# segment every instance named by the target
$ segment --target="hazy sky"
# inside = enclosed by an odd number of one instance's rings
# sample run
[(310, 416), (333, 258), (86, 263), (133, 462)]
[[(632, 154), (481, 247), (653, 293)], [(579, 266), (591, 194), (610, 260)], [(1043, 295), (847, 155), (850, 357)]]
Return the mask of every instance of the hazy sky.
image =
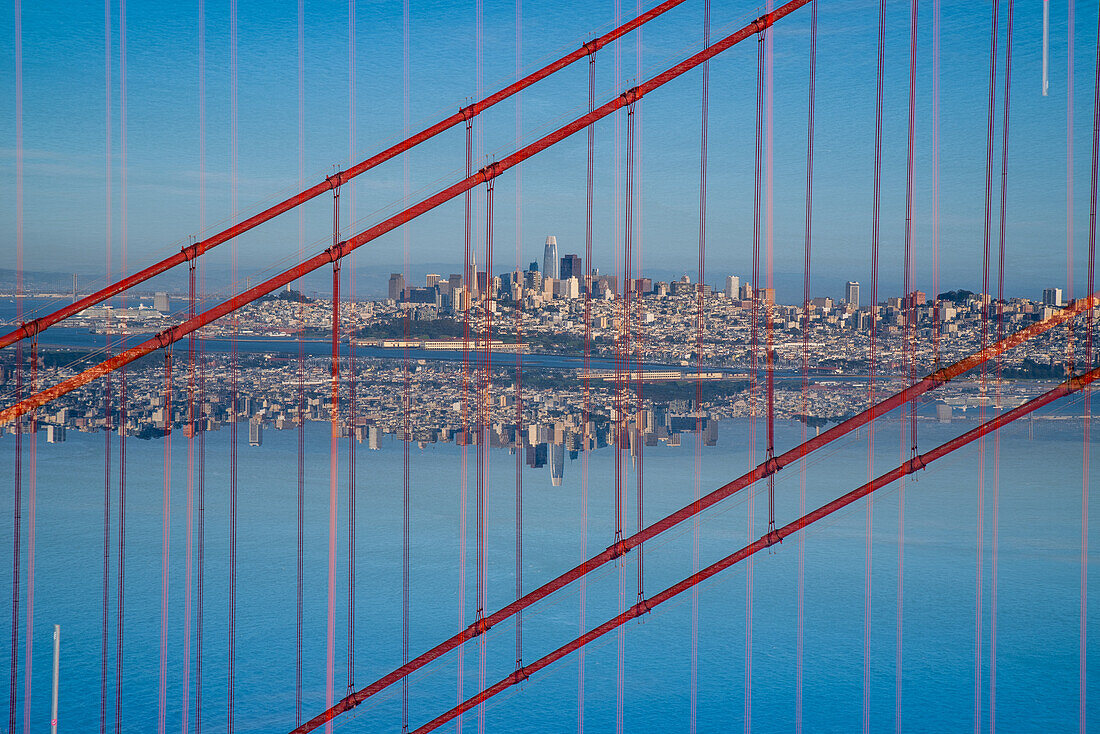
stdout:
[[(112, 143), (113, 269), (122, 265), (120, 4), (110, 3), (111, 48), (106, 47), (104, 5), (84, 2), (23, 3), (26, 268), (103, 276), (106, 241), (107, 142)], [(200, 5), (193, 0), (174, 3), (131, 0), (125, 6), (127, 270), (150, 263), (231, 217), (229, 1), (215, 0), (205, 4), (205, 136), (200, 136)], [(845, 279), (869, 281), (877, 7), (868, 0), (820, 0), (813, 270), (815, 291), (839, 296)], [(355, 55), (349, 56), (349, 2), (304, 0), (304, 179), (307, 184), (400, 138), (404, 128), (402, 4), (355, 1)], [(1009, 294), (1039, 298), (1043, 287), (1066, 283), (1067, 3), (1051, 2), (1050, 95), (1041, 97), (1041, 2), (1015, 3), (1006, 274)], [(990, 3), (942, 0), (940, 288), (980, 288), (989, 60)], [(240, 0), (238, 8), (238, 198), (242, 215), (297, 189), (299, 180), (298, 2)], [(643, 271), (697, 272), (700, 75), (698, 69), (649, 95), (641, 104), (639, 205)], [(752, 39), (711, 63), (707, 281), (751, 273), (756, 45)], [(585, 139), (583, 133), (523, 164), (519, 228), (514, 171), (497, 181), (494, 272), (508, 269), (527, 262), (539, 258), (546, 234), (556, 234), (560, 253), (584, 253)], [(809, 7), (776, 25), (774, 87), (774, 268), (781, 301), (798, 301), (802, 274)], [(475, 3), (411, 1), (409, 31), (409, 122), (417, 130), (465, 104), (478, 93)], [(484, 1), (482, 91), (488, 94), (515, 78), (518, 41), (525, 73), (615, 24), (614, 2), (524, 2), (518, 38), (515, 2)], [(884, 297), (900, 288), (904, 207), (910, 2), (888, 2), (880, 283)], [(1097, 5), (1077, 2), (1074, 121), (1075, 293), (1084, 288)], [(919, 1), (915, 240), (919, 287), (931, 292), (932, 0)], [(14, 17), (10, 2), (0, 12), (3, 65), (0, 117), (0, 267), (15, 267), (15, 199)], [(584, 112), (587, 66), (582, 63), (523, 94), (519, 137), (525, 142)], [(596, 267), (614, 272), (623, 223), (616, 215), (616, 123), (609, 118), (597, 128)], [(702, 37), (702, 0), (691, 0), (644, 29), (641, 76), (648, 77), (698, 48)], [(460, 199), (416, 221), (409, 229), (409, 262), (460, 266), (463, 254), (463, 211)], [(358, 231), (398, 208), (403, 198), (403, 164), (396, 160), (360, 178), (345, 202), (344, 234)], [(408, 156), (414, 200), (460, 178), (464, 171), (463, 133), (457, 128)], [(288, 264), (299, 249), (299, 218), (292, 214), (239, 240), (242, 278)], [(517, 146), (516, 104), (508, 101), (483, 115), (477, 129), (482, 156), (502, 157)], [(324, 197), (303, 208), (302, 231), (307, 252), (331, 237), (331, 201)], [(356, 261), (363, 266), (402, 269), (404, 238), (399, 231), (369, 244)], [(712, 35), (715, 40), (760, 14), (754, 3), (714, 3)], [(615, 94), (615, 52), (607, 47), (597, 55), (599, 101)], [(626, 87), (637, 78), (637, 36), (628, 36), (621, 45), (620, 75)], [(228, 265), (229, 245), (209, 259), (212, 270)], [(1000, 68), (1002, 72), (1007, 2), (1001, 2)], [(477, 196), (477, 232), (483, 232), (483, 200)], [(637, 12), (633, 3), (620, 6), (623, 20)], [(355, 75), (354, 106), (348, 88), (352, 61)], [(205, 221), (199, 212), (202, 181), (206, 192)], [(1004, 79), (998, 83), (998, 131)], [(108, 95), (112, 125), (105, 127)]]

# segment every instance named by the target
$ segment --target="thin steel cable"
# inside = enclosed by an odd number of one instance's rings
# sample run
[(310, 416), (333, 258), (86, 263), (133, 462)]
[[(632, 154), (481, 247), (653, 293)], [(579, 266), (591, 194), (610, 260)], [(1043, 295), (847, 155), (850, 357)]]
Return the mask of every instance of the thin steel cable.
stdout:
[[(812, 243), (814, 126), (815, 120), (817, 50), (817, 0), (811, 3), (807, 112), (806, 191), (804, 223), (804, 269), (802, 323), (802, 412), (805, 417), (809, 415), (807, 398), (809, 383), (809, 325), (811, 250)], [(804, 537), (800, 534), (798, 545), (798, 569), (796, 647), (795, 714), (795, 734), (802, 734), (803, 707), (805, 567), (805, 548)], [(800, 460), (799, 485), (799, 513), (804, 516), (806, 503), (806, 459), (804, 455)], [(806, 441), (807, 420), (801, 420), (801, 443)]]
[[(702, 426), (702, 415), (701, 411), (702, 385), (700, 377), (704, 319), (702, 291), (705, 266), (708, 142), (709, 120), (709, 62), (702, 64), (700, 99), (700, 169), (698, 247), (698, 277), (696, 303), (696, 374), (695, 385), (696, 433), (693, 474), (693, 501), (701, 496)], [(697, 730), (698, 698), (698, 655), (699, 613), (698, 590), (693, 588), (691, 600), (690, 663), (689, 700), (689, 733), (694, 734)], [(700, 529), (699, 518), (693, 519), (692, 551), (692, 573), (697, 572), (699, 561)], [(704, 0), (702, 33), (704, 46), (710, 45), (711, 0)]]
[[(877, 330), (879, 238), (879, 219), (880, 215), (884, 71), (886, 12), (886, 0), (880, 0), (878, 31), (878, 50), (876, 88), (875, 155), (873, 182), (873, 200), (871, 246), (871, 282), (868, 387), (869, 400), (873, 405), (875, 397), (875, 365)], [(869, 497), (866, 503), (865, 522), (865, 585), (863, 638), (863, 677), (862, 726), (864, 734), (868, 734), (870, 730), (871, 683), (871, 655), (870, 648), (872, 587), (872, 536), (873, 498)], [(874, 425), (872, 421), (867, 427), (868, 439), (868, 472), (869, 480), (873, 478), (874, 436)]]
[[(983, 244), (981, 343), (983, 349), (988, 343), (990, 250), (991, 246), (993, 173), (995, 134), (998, 26), (999, 10), (998, 0), (993, 0), (990, 41), (990, 71), (988, 105)], [(979, 440), (977, 461), (978, 466), (976, 547), (974, 685), (974, 734), (981, 734), (983, 727), (983, 707), (982, 700), (983, 670), (982, 649), (983, 645), (985, 509), (985, 436)], [(980, 376), (982, 393), (985, 393), (987, 368), (983, 364)], [(979, 408), (979, 420), (985, 421), (985, 408), (982, 404)]]

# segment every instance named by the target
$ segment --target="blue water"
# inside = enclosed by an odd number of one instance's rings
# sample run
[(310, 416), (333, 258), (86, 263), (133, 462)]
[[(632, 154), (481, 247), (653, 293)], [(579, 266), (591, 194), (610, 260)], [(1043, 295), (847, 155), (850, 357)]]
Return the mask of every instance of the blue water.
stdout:
[[(1002, 731), (1055, 732), (1077, 730), (1082, 423), (1068, 420), (1013, 426), (1002, 432), (997, 636), (997, 719)], [(973, 730), (977, 451), (976, 444), (934, 464), (905, 487), (904, 606), (900, 713), (908, 731), (939, 732)], [(64, 444), (38, 443), (37, 524), (33, 642), (32, 731), (44, 731), (48, 720), (52, 624), (62, 624), (61, 724), (64, 731), (98, 730), (104, 437), (70, 431)], [(265, 430), (263, 447), (240, 446), (236, 731), (287, 732), (294, 724), (296, 489), (295, 432)], [(860, 503), (805, 534), (804, 727), (813, 732), (849, 732), (861, 729), (866, 503)], [(362, 687), (401, 661), (401, 444), (388, 436), (380, 451), (357, 450), (358, 491), (355, 683)], [(156, 730), (163, 441), (129, 440), (127, 481), (126, 614), (123, 731)], [(411, 449), (412, 506), (410, 654), (415, 655), (459, 629), (458, 576), (460, 449), (449, 443)], [(796, 588), (799, 542), (793, 537), (753, 563), (751, 714), (754, 732), (791, 731), (794, 724)], [(633, 732), (686, 731), (689, 711), (691, 592), (625, 626), (625, 730)], [(701, 732), (741, 731), (744, 718), (747, 565), (740, 565), (699, 586), (698, 724)], [(227, 429), (207, 436), (207, 568), (203, 695), (204, 731), (225, 730), (228, 551)], [(583, 560), (579, 459), (567, 462), (563, 486), (551, 487), (548, 467), (524, 470), (524, 585), (527, 590)], [(307, 430), (305, 670), (304, 712), (311, 716), (324, 706), (328, 461), (328, 425), (312, 423)], [(894, 730), (899, 497), (896, 485), (875, 496), (872, 564), (871, 721), (873, 731)], [(578, 661), (572, 654), (487, 706), (486, 729), (495, 732), (567, 731), (576, 729)], [(515, 456), (495, 449), (490, 458), (488, 521), (488, 607), (494, 611), (514, 597)], [(168, 679), (168, 731), (180, 730), (187, 440), (172, 438), (171, 579)], [(645, 448), (645, 516), (649, 522), (691, 501), (695, 444), (685, 433), (682, 446)], [(807, 507), (813, 508), (867, 480), (866, 433), (811, 457), (806, 474)], [(614, 730), (618, 636), (613, 633), (587, 651), (584, 711), (587, 732)], [(524, 660), (529, 662), (579, 633), (577, 584), (524, 614)], [(710, 563), (745, 544), (748, 495), (743, 493), (701, 516), (700, 564)], [(420, 725), (455, 703), (457, 656), (453, 653), (414, 676), (410, 686), (410, 723)], [(591, 453), (587, 554), (601, 550), (613, 540), (613, 451)], [(750, 465), (746, 421), (722, 422), (718, 446), (703, 448), (701, 486), (706, 491), (741, 473)], [(645, 548), (646, 589), (650, 594), (690, 574), (692, 537), (689, 523)], [(337, 695), (346, 689), (346, 444), (341, 441), (336, 679)], [(344, 731), (400, 732), (399, 685), (346, 716)], [(593, 627), (618, 611), (618, 571), (611, 565), (589, 578), (586, 622)], [(506, 622), (487, 634), (487, 683), (511, 673), (515, 658), (515, 626)], [(899, 464), (898, 419), (888, 416), (875, 433), (876, 474)], [(986, 490), (982, 671), (989, 676), (991, 492)], [(466, 623), (472, 623), (475, 605), (473, 450), (470, 451)], [(789, 521), (797, 512), (800, 473), (792, 466), (777, 479), (778, 520)], [(1094, 570), (1089, 588), (1089, 656), (1100, 653), (1100, 580)], [(974, 425), (920, 423), (922, 451)], [(11, 493), (3, 503), (0, 569), (11, 567)], [(477, 692), (477, 643), (465, 648), (466, 695)], [(799, 424), (778, 425), (777, 447), (791, 447), (802, 436)], [(635, 601), (636, 554), (625, 560), (626, 603)], [(630, 471), (625, 515), (628, 531), (635, 524), (634, 470)], [(766, 530), (766, 500), (755, 498), (754, 538)], [(1100, 702), (1100, 664), (1091, 663), (1089, 699)], [(0, 438), (0, 455), (10, 462), (15, 441)], [(987, 677), (982, 687), (986, 718), (989, 705)], [(1089, 730), (1100, 731), (1100, 714), (1094, 714)], [(5, 634), (0, 662), (10, 655)], [(471, 711), (464, 730), (477, 725)]]

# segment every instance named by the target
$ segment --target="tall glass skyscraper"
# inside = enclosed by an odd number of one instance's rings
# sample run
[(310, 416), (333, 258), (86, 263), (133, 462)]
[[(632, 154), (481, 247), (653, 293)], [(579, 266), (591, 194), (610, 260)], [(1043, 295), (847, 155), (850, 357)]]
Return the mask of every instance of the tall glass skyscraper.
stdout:
[(560, 278), (558, 250), (555, 236), (547, 236), (544, 248), (543, 269), (543, 277), (558, 279)]

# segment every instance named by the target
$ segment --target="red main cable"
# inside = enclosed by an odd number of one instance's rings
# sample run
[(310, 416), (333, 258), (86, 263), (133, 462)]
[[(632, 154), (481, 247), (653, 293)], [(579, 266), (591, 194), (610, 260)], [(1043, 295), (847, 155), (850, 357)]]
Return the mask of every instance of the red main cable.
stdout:
[(415, 730), (414, 734), (425, 734), (447, 723), (461, 712), (478, 705), (527, 679), (533, 674), (673, 598), (724, 570), (780, 542), (785, 538), (845, 508), (906, 475), (919, 471), (934, 461), (945, 456), (996, 429), (1065, 396), (1080, 390), (1100, 376), (1100, 368), (1079, 377), (1073, 378), (1014, 409), (978, 426), (922, 455), (912, 458), (899, 466), (807, 514), (748, 544), (739, 550), (642, 602), (634, 605), (617, 616), (538, 659)]
[[(20, 325), (17, 329), (0, 337), (0, 349), (40, 332), (81, 311), (122, 293), (154, 277), (250, 230), (328, 191), (328, 181), (322, 181), (225, 230), (185, 248), (179, 252), (54, 312)], [(686, 0), (666, 0), (648, 11), (594, 39), (504, 88), (475, 102), (444, 119), (409, 137), (405, 124), (405, 139), (342, 172), (343, 181), (348, 181), (471, 118), (579, 60), (682, 4)], [(120, 0), (120, 8), (124, 11), (124, 0)]]
[(552, 580), (527, 593), (520, 599), (489, 615), (480, 623), (471, 625), (333, 706), (294, 730), (293, 734), (304, 734), (317, 728), (338, 715), (355, 707), (431, 662), (537, 602), (645, 542), (787, 466), (797, 460), (866, 425), (876, 417), (883, 415), (979, 366), (984, 362), (1062, 324), (1067, 320), (1100, 303), (1100, 293), (1076, 301), (1045, 320), (1031, 325), (1011, 335), (1001, 342), (941, 369), (913, 385), (885, 399), (767, 462), (759, 464), (752, 470), (649, 526), (641, 532), (626, 538)]
[(610, 100), (591, 112), (581, 116), (512, 153), (500, 161), (490, 163), (475, 174), (453, 184), (356, 235), (272, 277), (183, 323), (162, 332), (111, 359), (91, 367), (64, 381), (0, 411), (0, 426), (31, 410), (32, 405), (38, 407), (142, 356), (181, 339), (191, 332), (259, 298), (343, 257), (365, 244), (487, 181), (500, 175), (527, 159), (584, 129), (591, 123), (615, 112), (773, 24), (810, 2), (810, 0), (791, 0), (785, 5), (737, 30), (715, 43)]

